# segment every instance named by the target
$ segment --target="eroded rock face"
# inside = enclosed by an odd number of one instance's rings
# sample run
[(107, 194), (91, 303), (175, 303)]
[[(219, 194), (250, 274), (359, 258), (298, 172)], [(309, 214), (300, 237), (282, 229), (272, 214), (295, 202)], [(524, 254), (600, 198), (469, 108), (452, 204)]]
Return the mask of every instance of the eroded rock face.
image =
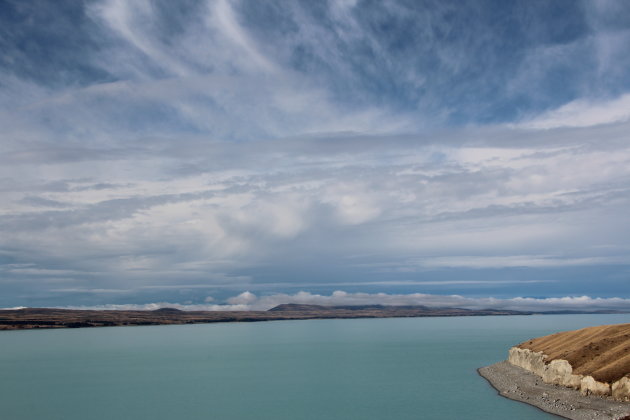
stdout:
[(581, 379), (581, 375), (574, 375), (571, 365), (565, 360), (554, 360), (549, 363), (546, 363), (547, 356), (541, 352), (534, 352), (530, 350), (517, 347), (512, 347), (509, 351), (509, 356), (508, 361), (514, 365), (521, 367), (541, 377), (545, 383), (555, 384), (580, 389)]
[(612, 395), (615, 399), (629, 401), (630, 399), (630, 377), (626, 376), (612, 384)]
[(567, 360), (557, 359), (559, 360), (552, 360), (549, 364), (544, 367), (542, 378), (545, 383), (557, 384), (576, 389), (580, 389), (582, 376), (573, 374), (573, 369)]
[(574, 374), (573, 369), (568, 361), (560, 359), (553, 360), (546, 364), (548, 356), (542, 353), (516, 347), (512, 347), (509, 351), (508, 361), (512, 364), (527, 370), (541, 377), (543, 382), (552, 384), (561, 385), (579, 390), (585, 395), (591, 394), (603, 396), (612, 395), (615, 399), (622, 400), (630, 400), (630, 378), (626, 376), (612, 384), (597, 381), (591, 376), (585, 376)]
[(536, 374), (542, 377), (545, 370), (545, 362), (546, 356), (541, 352), (534, 352), (530, 350), (517, 347), (513, 347), (509, 349), (509, 356), (508, 361), (512, 364), (520, 367)]
[(580, 390), (583, 395), (589, 395), (589, 394), (602, 396), (611, 395), (611, 388), (610, 384), (602, 382), (597, 381), (591, 376), (585, 376), (581, 379)]

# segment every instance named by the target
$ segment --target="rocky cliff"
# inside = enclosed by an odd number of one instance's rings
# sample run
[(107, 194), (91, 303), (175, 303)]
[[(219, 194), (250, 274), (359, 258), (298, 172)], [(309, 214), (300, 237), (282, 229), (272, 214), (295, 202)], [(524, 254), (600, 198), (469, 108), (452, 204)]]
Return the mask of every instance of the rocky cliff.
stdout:
[(521, 367), (539, 376), (545, 383), (565, 386), (579, 390), (584, 394), (611, 396), (619, 400), (630, 401), (630, 324), (615, 325), (587, 328), (580, 330), (559, 333), (531, 340), (510, 349), (508, 360), (511, 364)]

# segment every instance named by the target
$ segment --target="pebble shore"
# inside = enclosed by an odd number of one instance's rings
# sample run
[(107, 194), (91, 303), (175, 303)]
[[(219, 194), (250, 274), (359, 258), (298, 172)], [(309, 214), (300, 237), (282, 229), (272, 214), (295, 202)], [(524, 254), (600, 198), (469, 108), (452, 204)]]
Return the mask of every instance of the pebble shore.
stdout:
[(616, 401), (611, 398), (592, 396), (583, 396), (576, 390), (556, 385), (546, 384), (536, 375), (519, 367), (513, 365), (505, 361), (496, 364), (478, 369), (478, 373), (487, 380), (498, 391), (501, 396), (535, 406), (546, 412), (570, 419), (578, 420), (607, 419), (630, 419), (630, 403)]

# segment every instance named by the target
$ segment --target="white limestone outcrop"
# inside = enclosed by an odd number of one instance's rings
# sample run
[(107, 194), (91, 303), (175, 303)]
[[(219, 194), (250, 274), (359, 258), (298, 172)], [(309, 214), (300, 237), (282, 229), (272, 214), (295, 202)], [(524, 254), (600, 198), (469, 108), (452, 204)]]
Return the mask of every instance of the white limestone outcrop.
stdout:
[(576, 389), (581, 389), (581, 384), (582, 376), (580, 375), (573, 374), (573, 369), (567, 360), (557, 359), (552, 361), (546, 365), (542, 377), (544, 382), (568, 387)]
[(520, 367), (542, 377), (545, 370), (545, 360), (547, 356), (541, 352), (534, 352), (528, 349), (524, 349), (517, 347), (513, 347), (509, 349), (509, 356), (508, 361), (512, 364)]
[(508, 362), (531, 372), (537, 375), (546, 383), (561, 385), (579, 390), (584, 395), (594, 395), (607, 396), (612, 395), (615, 399), (622, 400), (630, 400), (630, 377), (625, 377), (611, 384), (597, 381), (590, 375), (584, 376), (573, 373), (573, 368), (567, 360), (558, 359), (547, 362), (548, 356), (541, 352), (535, 352), (530, 350), (517, 347), (512, 347), (509, 351)]
[(611, 388), (610, 384), (603, 382), (599, 382), (589, 375), (590, 376), (585, 376), (581, 379), (580, 390), (583, 395), (589, 395), (589, 394), (602, 396), (611, 395)]
[(612, 384), (612, 395), (614, 398), (619, 400), (630, 401), (630, 377), (626, 376)]

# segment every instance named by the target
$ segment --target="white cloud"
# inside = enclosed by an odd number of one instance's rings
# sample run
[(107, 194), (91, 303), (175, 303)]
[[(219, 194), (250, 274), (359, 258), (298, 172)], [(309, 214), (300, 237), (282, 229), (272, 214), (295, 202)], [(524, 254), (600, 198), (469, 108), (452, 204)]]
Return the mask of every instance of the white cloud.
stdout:
[(250, 305), (255, 302), (256, 302), (257, 298), (257, 296), (252, 293), (248, 291), (247, 291), (240, 294), (239, 295), (228, 299), (228, 303), (231, 305)]
[(453, 256), (428, 258), (415, 261), (420, 267), (454, 267), (477, 268), (494, 268), (517, 267), (553, 267), (584, 266), (600, 264), (630, 264), (630, 258), (626, 257), (614, 257), (610, 256), (604, 257), (562, 258), (551, 255), (517, 255), (513, 256)]
[(584, 99), (578, 99), (568, 103), (555, 110), (549, 111), (530, 120), (521, 123), (518, 125), (525, 128), (542, 129), (550, 129), (564, 127), (587, 127), (596, 125), (623, 122), (630, 120), (630, 94), (625, 94), (611, 100), (594, 102), (596, 101)]
[[(106, 161), (33, 163), (0, 166), (0, 178), (12, 179), (13, 190), (1, 191), (5, 212), (0, 218), (0, 245), (26, 266), (4, 266), (5, 275), (30, 275), (32, 280), (63, 273), (76, 279), (78, 288), (121, 289), (128, 287), (110, 279), (133, 283), (134, 290), (147, 285), (174, 286), (206, 281), (215, 285), (245, 282), (235, 271), (261, 267), (283, 267), (287, 261), (319, 265), (318, 258), (332, 259), (343, 267), (358, 267), (362, 276), (372, 270), (352, 255), (369, 255), (368, 262), (389, 263), (389, 269), (377, 273), (401, 273), (419, 269), (517, 267), (541, 268), (627, 264), (628, 239), (626, 235), (630, 164), (630, 152), (623, 129), (598, 126), (580, 137), (570, 130), (544, 134), (552, 138), (549, 147), (536, 131), (499, 127), (489, 131), (468, 129), (469, 139), (452, 138), (463, 134), (449, 132), (421, 142), (415, 137), (342, 135), (285, 139), (244, 147), (237, 143), (200, 141), (185, 137), (178, 140), (180, 146), (145, 156), (144, 164), (125, 156)], [(32, 198), (71, 203), (68, 207), (41, 208)], [(155, 140), (151, 146), (159, 151), (167, 142)], [(194, 169), (178, 172), (179, 166), (190, 164)], [(258, 283), (255, 273), (245, 283)], [(387, 277), (391, 283), (402, 280), (396, 277)], [(597, 148), (589, 139), (598, 138)]]
[(92, 12), (99, 17), (116, 33), (120, 36), (132, 46), (136, 48), (152, 60), (154, 64), (167, 69), (174, 74), (181, 75), (186, 75), (190, 74), (190, 70), (171, 55), (162, 50), (161, 48), (146, 31), (148, 24), (153, 21), (153, 12), (151, 3), (146, 0), (140, 0), (129, 3), (123, 0), (109, 0), (92, 6)]
[(217, 25), (228, 39), (233, 43), (239, 47), (240, 51), (244, 52), (256, 64), (255, 69), (270, 72), (277, 71), (276, 66), (260, 53), (258, 48), (254, 45), (253, 40), (247, 35), (242, 27), (238, 24), (230, 3), (226, 0), (219, 0), (215, 2), (210, 2), (214, 4), (212, 18)]
[(376, 202), (380, 199), (373, 192), (369, 191), (369, 187), (358, 182), (344, 184), (338, 183), (329, 187), (324, 193), (321, 201), (334, 207), (339, 221), (344, 224), (355, 225), (361, 224), (376, 218), (380, 215), (381, 210)]

